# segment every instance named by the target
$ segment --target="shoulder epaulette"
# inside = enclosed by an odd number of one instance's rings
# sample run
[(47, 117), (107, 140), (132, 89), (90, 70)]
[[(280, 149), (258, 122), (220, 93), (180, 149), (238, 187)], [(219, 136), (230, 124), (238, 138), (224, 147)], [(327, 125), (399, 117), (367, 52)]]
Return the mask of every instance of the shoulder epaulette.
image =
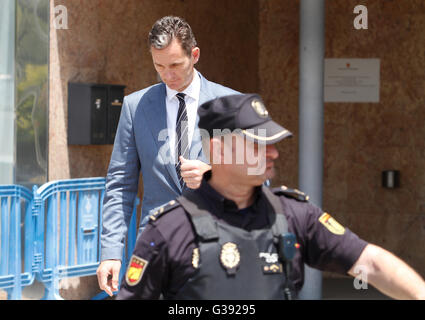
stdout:
[(282, 187), (274, 188), (273, 187), (272, 192), (277, 195), (281, 195), (298, 200), (299, 201), (307, 202), (309, 200), (309, 196), (297, 189), (291, 189), (285, 186), (280, 186)]
[(154, 221), (156, 220), (164, 214), (181, 205), (180, 204), (180, 203), (175, 200), (171, 200), (171, 201), (158, 208), (150, 217), (150, 220)]

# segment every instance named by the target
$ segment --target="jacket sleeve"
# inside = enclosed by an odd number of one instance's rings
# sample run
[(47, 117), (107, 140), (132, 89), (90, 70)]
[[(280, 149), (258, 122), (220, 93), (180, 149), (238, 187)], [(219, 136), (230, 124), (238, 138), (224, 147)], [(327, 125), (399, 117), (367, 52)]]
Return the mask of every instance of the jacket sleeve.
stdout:
[(136, 147), (134, 133), (132, 116), (128, 101), (128, 96), (124, 99), (116, 136), (109, 166), (106, 178), (106, 186), (103, 207), (101, 242), (101, 261), (109, 259), (122, 259), (124, 244), (133, 209), (135, 197), (137, 196), (140, 167), (140, 162)]
[[(136, 244), (125, 275), (122, 280), (119, 292), (116, 298), (118, 300), (127, 300), (144, 299), (155, 300), (160, 298), (160, 294), (168, 284), (169, 275), (168, 271), (170, 264), (168, 260), (168, 246), (161, 234), (157, 229), (149, 223), (146, 228), (137, 240)], [(132, 271), (139, 269), (139, 272)]]

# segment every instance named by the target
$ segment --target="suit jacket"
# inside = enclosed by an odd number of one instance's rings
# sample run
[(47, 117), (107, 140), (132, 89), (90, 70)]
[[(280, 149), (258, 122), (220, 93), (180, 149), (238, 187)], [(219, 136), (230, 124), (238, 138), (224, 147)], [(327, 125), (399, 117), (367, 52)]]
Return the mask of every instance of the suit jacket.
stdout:
[[(141, 228), (147, 223), (149, 215), (162, 205), (178, 197), (182, 191), (177, 176), (174, 163), (170, 158), (166, 114), (166, 87), (164, 83), (160, 83), (131, 94), (124, 99), (112, 154), (106, 178), (106, 189), (103, 206), (101, 245), (101, 260), (112, 259), (121, 259), (128, 227), (133, 209), (134, 201), (138, 191), (139, 174), (142, 173), (144, 189), (142, 204)], [(209, 81), (199, 74), (201, 79), (199, 105), (217, 97), (239, 93), (231, 89)], [(207, 162), (202, 152), (201, 136), (197, 124), (199, 120), (198, 115), (190, 149), (190, 159), (197, 159)]]

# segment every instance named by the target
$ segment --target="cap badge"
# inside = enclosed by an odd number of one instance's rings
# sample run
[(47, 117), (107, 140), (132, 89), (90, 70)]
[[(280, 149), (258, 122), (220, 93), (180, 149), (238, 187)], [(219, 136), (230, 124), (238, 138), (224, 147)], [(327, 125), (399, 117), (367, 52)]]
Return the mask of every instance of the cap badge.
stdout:
[(145, 260), (137, 256), (133, 255), (129, 264), (129, 266), (126, 273), (126, 277), (125, 278), (128, 285), (133, 286), (137, 285), (139, 283), (148, 264), (148, 261)]
[(199, 248), (194, 248), (192, 254), (192, 265), (195, 269), (199, 268), (199, 261), (200, 259)]
[(253, 101), (252, 99), (251, 105), (255, 111), (259, 116), (263, 118), (267, 118), (268, 116), (268, 112), (265, 107), (263, 103), (259, 100), (258, 99), (254, 99)]
[(236, 244), (231, 242), (226, 242), (228, 243), (223, 244), (221, 249), (220, 260), (222, 264), (226, 269), (229, 275), (230, 274), (235, 274), (236, 270), (240, 263), (240, 254), (238, 248)]

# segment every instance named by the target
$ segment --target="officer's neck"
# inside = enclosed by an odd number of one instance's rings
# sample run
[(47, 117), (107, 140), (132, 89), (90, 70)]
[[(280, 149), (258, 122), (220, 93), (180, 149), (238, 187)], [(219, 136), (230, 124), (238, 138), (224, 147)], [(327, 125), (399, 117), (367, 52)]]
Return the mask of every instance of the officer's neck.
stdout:
[(255, 187), (251, 186), (243, 185), (239, 184), (235, 184), (230, 181), (225, 181), (228, 179), (221, 179), (212, 175), (211, 179), (208, 180), (208, 183), (218, 192), (227, 199), (234, 201), (239, 209), (243, 209), (253, 204), (254, 199)]

